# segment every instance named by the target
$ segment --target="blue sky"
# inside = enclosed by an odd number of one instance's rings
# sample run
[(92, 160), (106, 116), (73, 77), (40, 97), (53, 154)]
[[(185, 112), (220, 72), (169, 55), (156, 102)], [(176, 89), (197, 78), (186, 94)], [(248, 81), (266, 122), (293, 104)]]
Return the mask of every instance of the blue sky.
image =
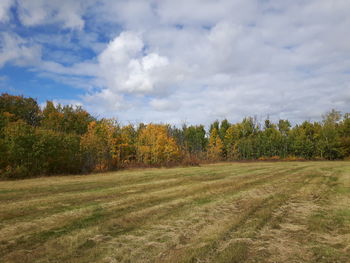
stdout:
[(350, 112), (350, 37), (348, 33), (350, 26), (350, 2), (346, 0), (287, 0), (283, 1), (261, 0), (177, 0), (135, 0), (131, 1), (85, 0), (66, 0), (56, 1), (34, 0), (1, 0), (0, 5), (0, 91), (34, 97), (42, 104), (48, 99), (59, 103), (81, 105), (99, 117), (116, 117), (123, 123), (152, 122), (207, 124), (213, 120), (227, 118), (231, 121), (238, 121), (247, 116), (256, 116), (262, 120), (268, 116), (273, 120), (287, 118), (295, 122), (306, 120), (317, 120), (327, 111), (333, 108), (346, 112)]

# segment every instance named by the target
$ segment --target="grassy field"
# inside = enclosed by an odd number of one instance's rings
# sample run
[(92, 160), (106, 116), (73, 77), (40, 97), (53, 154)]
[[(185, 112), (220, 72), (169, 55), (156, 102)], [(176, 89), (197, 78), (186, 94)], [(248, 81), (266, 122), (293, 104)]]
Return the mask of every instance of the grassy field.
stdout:
[(253, 163), (229, 163), (186, 168), (134, 170), (82, 176), (48, 177), (17, 181), (0, 181), (0, 262), (193, 262), (350, 262), (350, 162), (257, 162)]

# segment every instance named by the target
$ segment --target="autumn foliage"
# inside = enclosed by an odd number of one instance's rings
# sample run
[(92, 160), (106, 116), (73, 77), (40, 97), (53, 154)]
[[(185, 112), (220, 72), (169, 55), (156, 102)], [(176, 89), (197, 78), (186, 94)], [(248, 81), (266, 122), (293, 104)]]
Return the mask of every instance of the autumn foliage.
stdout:
[(0, 176), (4, 178), (21, 178), (40, 175), (63, 174), (73, 174), (113, 170), (133, 166), (146, 166), (195, 165), (203, 161), (209, 162), (243, 160), (307, 160), (312, 159), (321, 160), (326, 159), (330, 160), (348, 158), (350, 154), (350, 116), (333, 110), (324, 116), (321, 122), (304, 122), (293, 127), (288, 120), (280, 120), (276, 124), (267, 119), (262, 125), (252, 118), (244, 118), (242, 122), (233, 124), (225, 120), (212, 123), (207, 132), (203, 125), (196, 125), (178, 127), (160, 124), (121, 125), (113, 119), (96, 119), (81, 107), (64, 106), (48, 101), (42, 110), (35, 99), (3, 94), (0, 97)]
[(147, 164), (152, 165), (167, 165), (167, 164), (179, 162), (181, 155), (179, 147), (173, 138), (169, 136), (167, 126), (161, 125), (150, 124), (140, 130), (139, 135), (137, 139), (137, 158), (138, 162)]

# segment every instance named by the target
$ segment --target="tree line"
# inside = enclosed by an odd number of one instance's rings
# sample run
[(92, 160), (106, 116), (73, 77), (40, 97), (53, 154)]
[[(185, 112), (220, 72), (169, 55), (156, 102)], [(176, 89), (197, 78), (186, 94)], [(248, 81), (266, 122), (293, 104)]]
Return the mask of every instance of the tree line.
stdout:
[(97, 171), (105, 171), (134, 166), (150, 166), (195, 165), (201, 162), (229, 161), (242, 160), (309, 160), (313, 159), (326, 160), (342, 159), (350, 156), (350, 114), (342, 114), (336, 110), (332, 110), (326, 114), (321, 122), (312, 122), (306, 121), (301, 124), (292, 126), (288, 120), (280, 120), (274, 124), (268, 119), (262, 124), (258, 123), (255, 118), (250, 117), (244, 118), (240, 123), (231, 123), (227, 120), (217, 121), (211, 124), (207, 131), (203, 125), (183, 125), (181, 128), (165, 124), (153, 124), (121, 125), (113, 119), (97, 119), (81, 107), (74, 107), (70, 105), (55, 105), (52, 101), (48, 101), (42, 110), (35, 99), (21, 96), (15, 96), (4, 93), (0, 97), (0, 176), (4, 178), (24, 178), (38, 175), (69, 174), (87, 173)]

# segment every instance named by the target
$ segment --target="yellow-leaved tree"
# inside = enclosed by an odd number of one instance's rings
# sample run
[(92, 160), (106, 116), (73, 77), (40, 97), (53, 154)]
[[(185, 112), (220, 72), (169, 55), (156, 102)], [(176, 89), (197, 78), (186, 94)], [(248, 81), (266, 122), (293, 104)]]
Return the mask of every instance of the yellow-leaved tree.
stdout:
[(114, 159), (118, 167), (124, 167), (136, 160), (136, 148), (135, 144), (137, 136), (137, 132), (136, 131), (132, 125), (126, 125), (128, 126), (124, 126), (117, 129), (116, 138), (116, 147), (115, 152)]
[(223, 152), (224, 146), (222, 141), (218, 133), (218, 130), (215, 128), (213, 128), (210, 135), (208, 149), (208, 158), (213, 161), (218, 161), (222, 159), (223, 157)]
[(232, 125), (226, 130), (225, 139), (226, 143), (226, 147), (227, 159), (229, 160), (233, 160), (237, 159), (239, 154), (237, 150), (237, 143), (239, 139), (239, 127), (238, 129), (237, 125)]
[(142, 163), (153, 165), (167, 165), (178, 162), (180, 160), (181, 154), (180, 149), (175, 140), (168, 134), (168, 130), (167, 126), (163, 125), (150, 124), (140, 130), (137, 142), (137, 160)]

